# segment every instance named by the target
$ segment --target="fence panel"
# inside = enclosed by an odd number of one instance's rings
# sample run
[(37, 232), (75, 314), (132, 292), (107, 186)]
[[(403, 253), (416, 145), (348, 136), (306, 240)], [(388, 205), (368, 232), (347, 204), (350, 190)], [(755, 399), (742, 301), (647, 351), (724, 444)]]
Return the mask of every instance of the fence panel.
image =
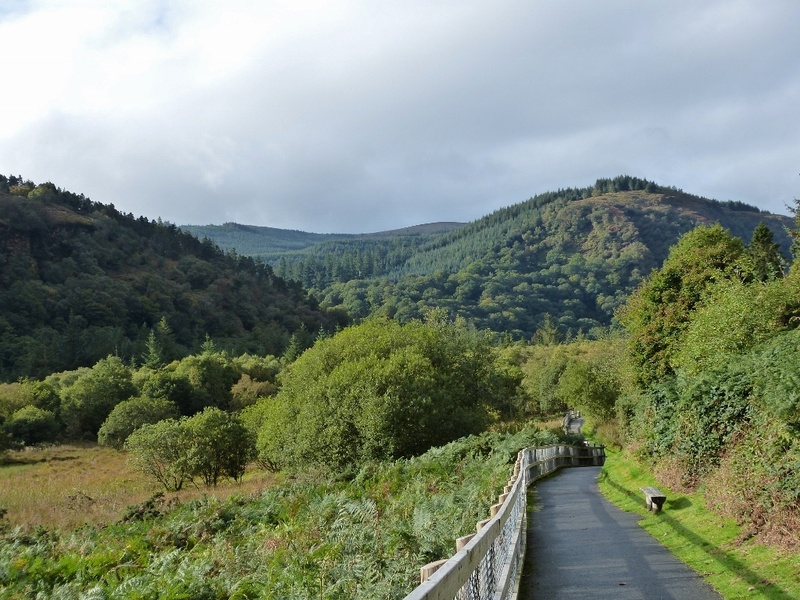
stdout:
[(600, 466), (605, 462), (604, 446), (577, 446), (557, 445), (522, 450), (518, 454), (513, 476), (497, 504), (491, 507), (491, 518), (477, 523), (477, 533), (449, 560), (426, 565), (422, 570), (424, 581), (404, 600), (508, 600), (515, 598), (525, 551), (526, 505), (527, 486), (563, 466)]

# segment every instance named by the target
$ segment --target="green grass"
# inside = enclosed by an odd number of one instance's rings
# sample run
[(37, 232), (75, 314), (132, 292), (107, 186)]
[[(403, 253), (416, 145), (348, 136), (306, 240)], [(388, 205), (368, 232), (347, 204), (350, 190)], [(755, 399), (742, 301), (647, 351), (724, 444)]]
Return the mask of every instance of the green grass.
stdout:
[[(735, 522), (714, 514), (706, 505), (702, 492), (687, 494), (676, 493), (657, 482), (647, 470), (623, 453), (607, 448), (607, 459), (599, 481), (601, 492), (622, 510), (642, 514), (641, 526), (657, 539), (681, 560), (703, 576), (726, 600), (745, 598), (752, 599), (787, 600), (800, 598), (800, 557), (797, 553), (764, 546), (753, 540), (739, 543), (742, 532)], [(644, 506), (644, 498), (639, 488), (646, 485), (656, 485), (668, 496), (663, 511), (658, 514), (649, 513)]]

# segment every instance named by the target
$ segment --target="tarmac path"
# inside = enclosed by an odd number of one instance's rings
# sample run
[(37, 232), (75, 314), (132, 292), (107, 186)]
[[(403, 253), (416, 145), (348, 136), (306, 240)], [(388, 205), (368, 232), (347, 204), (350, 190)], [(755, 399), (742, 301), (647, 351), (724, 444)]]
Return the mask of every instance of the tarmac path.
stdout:
[(720, 600), (721, 596), (696, 573), (680, 561), (636, 523), (642, 516), (624, 512), (606, 500), (599, 491), (597, 484), (600, 467), (563, 468), (555, 475), (534, 484), (527, 493), (536, 495), (534, 509), (529, 513), (526, 556), (523, 568), (521, 600), (539, 599), (556, 600)]

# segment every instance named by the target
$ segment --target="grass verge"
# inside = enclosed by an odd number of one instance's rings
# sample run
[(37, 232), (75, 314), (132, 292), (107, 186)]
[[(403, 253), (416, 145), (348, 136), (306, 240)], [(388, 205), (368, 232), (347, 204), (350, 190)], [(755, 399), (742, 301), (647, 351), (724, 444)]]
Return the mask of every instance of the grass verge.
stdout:
[[(703, 576), (726, 600), (743, 599), (788, 600), (800, 598), (800, 557), (795, 553), (764, 546), (753, 541), (737, 543), (742, 530), (733, 521), (714, 514), (706, 505), (702, 491), (690, 494), (676, 493), (655, 481), (651, 473), (622, 452), (606, 447), (607, 459), (599, 480), (600, 490), (609, 500), (624, 510), (642, 515), (641, 526), (657, 539), (681, 560)], [(648, 485), (657, 485), (668, 497), (662, 513), (653, 514), (645, 509), (643, 495), (639, 488)]]

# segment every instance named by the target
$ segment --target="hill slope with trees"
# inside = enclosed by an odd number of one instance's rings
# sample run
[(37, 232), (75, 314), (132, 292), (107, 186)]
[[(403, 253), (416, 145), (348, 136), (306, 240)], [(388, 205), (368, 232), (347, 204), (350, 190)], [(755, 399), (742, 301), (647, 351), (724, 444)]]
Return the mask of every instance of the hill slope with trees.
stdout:
[(157, 335), (169, 361), (198, 350), (208, 335), (221, 347), (239, 355), (244, 352), (279, 355), (288, 348), (293, 336), (303, 337), (303, 345), (308, 347), (317, 331), (332, 330), (346, 322), (343, 315), (320, 309), (298, 283), (290, 283), (275, 274), (269, 266), (234, 253), (225, 253), (208, 240), (202, 241), (170, 224), (121, 213), (112, 205), (98, 203), (48, 183), (37, 185), (21, 178), (0, 176), (0, 382), (25, 377), (43, 377), (50, 373), (90, 366), (112, 353), (127, 361), (141, 361), (151, 334)]
[(424, 240), (429, 236), (445, 233), (463, 227), (463, 223), (448, 222), (419, 225), (388, 231), (359, 234), (322, 234), (229, 222), (222, 225), (182, 225), (180, 230), (191, 233), (200, 239), (208, 238), (224, 249), (234, 250), (238, 253), (260, 259), (268, 263), (276, 262), (285, 253), (299, 252), (314, 246), (341, 241), (355, 241), (367, 239), (373, 240), (403, 236), (410, 236)]
[[(721, 202), (702, 198), (633, 177), (624, 176), (599, 180), (592, 186), (542, 194), (450, 231), (414, 233), (392, 232), (382, 235), (320, 239), (306, 238), (306, 247), (278, 252), (269, 232), (263, 232), (263, 247), (252, 237), (246, 246), (230, 246), (268, 259), (279, 276), (299, 282), (319, 297), (323, 307), (345, 309), (354, 319), (379, 314), (405, 322), (425, 315), (431, 308), (445, 309), (452, 317), (462, 316), (478, 327), (505, 333), (516, 339), (531, 339), (538, 331), (564, 337), (609, 326), (615, 311), (652, 270), (660, 266), (678, 237), (697, 226), (718, 223), (743, 240), (750, 240), (757, 226), (763, 222), (774, 235), (783, 255), (788, 258), (790, 242), (786, 229), (791, 223), (790, 217), (761, 212), (757, 207), (734, 201)], [(220, 244), (235, 243), (208, 230), (204, 233)]]

